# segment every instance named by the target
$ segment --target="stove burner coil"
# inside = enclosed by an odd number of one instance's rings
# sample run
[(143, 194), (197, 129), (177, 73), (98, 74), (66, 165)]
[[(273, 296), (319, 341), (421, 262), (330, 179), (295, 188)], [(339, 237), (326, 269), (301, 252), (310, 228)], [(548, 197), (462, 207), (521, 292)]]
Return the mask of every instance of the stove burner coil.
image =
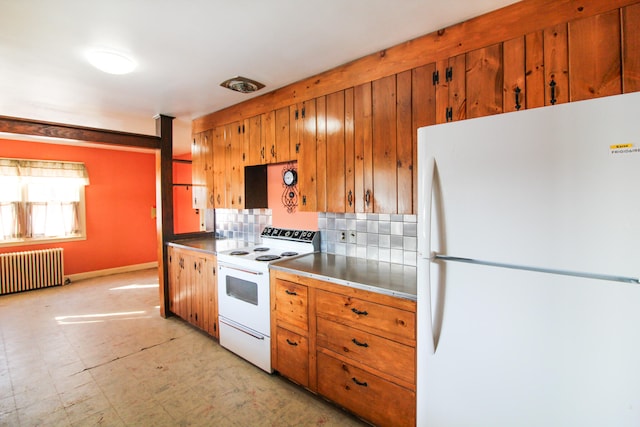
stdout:
[(246, 251), (239, 250), (235, 250), (231, 252), (230, 251), (230, 255), (237, 256), (247, 255), (249, 253)]
[(295, 252), (288, 251), (281, 253), (281, 256), (284, 257), (293, 256), (298, 255), (298, 252)]
[(264, 252), (269, 250), (269, 248), (267, 247), (257, 247), (253, 249), (253, 251), (258, 252)]
[(273, 261), (281, 258), (280, 256), (276, 255), (262, 255), (255, 258), (256, 261)]

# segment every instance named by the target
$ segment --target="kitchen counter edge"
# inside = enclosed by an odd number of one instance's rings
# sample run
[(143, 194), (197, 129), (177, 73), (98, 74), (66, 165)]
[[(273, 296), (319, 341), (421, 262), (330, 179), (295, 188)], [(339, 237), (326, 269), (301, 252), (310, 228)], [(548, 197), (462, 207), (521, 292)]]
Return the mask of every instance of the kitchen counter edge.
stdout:
[(248, 242), (232, 239), (223, 239), (211, 237), (201, 237), (199, 238), (178, 239), (167, 242), (167, 245), (186, 249), (211, 255), (216, 255), (221, 251), (229, 250), (246, 247), (251, 244)]
[(272, 263), (268, 266), (272, 270), (278, 270), (332, 283), (410, 300), (417, 301), (417, 278), (416, 267), (379, 261), (375, 261), (352, 257), (318, 252)]

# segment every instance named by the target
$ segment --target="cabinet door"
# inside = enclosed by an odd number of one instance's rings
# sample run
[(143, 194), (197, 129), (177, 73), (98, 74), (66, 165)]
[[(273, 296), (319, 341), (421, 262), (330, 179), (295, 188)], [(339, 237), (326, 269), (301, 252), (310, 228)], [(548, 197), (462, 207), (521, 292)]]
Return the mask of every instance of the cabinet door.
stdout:
[(276, 337), (275, 344), (276, 348), (278, 365), (276, 368), (280, 374), (305, 387), (309, 386), (309, 344), (307, 338), (283, 328), (279, 327), (276, 330)]
[(567, 24), (562, 24), (544, 29), (543, 34), (545, 82), (544, 105), (552, 105), (569, 102), (570, 97), (569, 90), (569, 70), (568, 45)]
[(218, 319), (217, 286), (217, 259), (212, 256), (205, 259), (205, 298), (204, 329), (212, 336), (218, 338)]
[(290, 136), (289, 113), (289, 107), (284, 107), (275, 111), (275, 148), (273, 162), (284, 162), (293, 160), (290, 150)]
[(344, 159), (345, 165), (345, 189), (344, 212), (352, 213), (355, 212), (355, 149), (354, 106), (354, 89), (351, 88), (344, 91), (344, 102), (345, 106), (344, 119), (344, 133), (345, 143), (344, 141), (345, 151)]
[(354, 150), (355, 154), (354, 177), (354, 184), (355, 192), (354, 203), (356, 212), (373, 212), (373, 206), (371, 200), (373, 189), (373, 158), (372, 141), (373, 137), (372, 116), (372, 83), (365, 83), (354, 88)]
[(623, 54), (623, 91), (627, 93), (636, 91), (640, 91), (640, 37), (638, 37), (638, 28), (640, 28), (640, 3), (622, 8), (622, 21), (623, 27), (622, 31), (623, 37), (623, 46), (622, 50)]
[(228, 162), (227, 165), (228, 180), (227, 191), (227, 207), (234, 209), (243, 209), (244, 205), (244, 163), (243, 159), (244, 147), (244, 137), (243, 133), (245, 128), (244, 124), (240, 122), (234, 122), (230, 127), (227, 137), (228, 138), (227, 149)]
[(466, 54), (466, 83), (467, 87), (466, 92), (466, 117), (471, 118), (480, 117), (502, 113), (503, 107), (503, 68), (502, 64), (503, 54), (503, 46), (501, 42), (488, 47), (474, 50)]
[(192, 168), (192, 178), (191, 182), (192, 186), (192, 206), (194, 209), (207, 208), (206, 170), (207, 164), (205, 157), (207, 153), (204, 144), (205, 136), (205, 132), (196, 134), (193, 138), (191, 146)]
[(214, 129), (213, 134), (213, 172), (214, 178), (213, 182), (214, 204), (214, 208), (222, 208), (226, 207), (226, 182), (227, 178), (226, 169), (226, 153), (227, 149), (226, 144), (226, 129), (223, 125)]
[(396, 111), (396, 123), (397, 145), (396, 153), (397, 157), (396, 162), (397, 190), (397, 208), (396, 212), (400, 214), (409, 214), (413, 213), (413, 188), (414, 162), (413, 154), (414, 146), (412, 134), (412, 74), (410, 70), (396, 75), (397, 82), (396, 87), (397, 94)]
[(466, 55), (462, 54), (454, 57), (436, 62), (436, 74), (433, 79), (436, 83), (436, 123), (443, 123), (458, 120), (462, 120), (466, 118), (466, 83), (465, 79), (466, 71)]
[(203, 305), (204, 273), (203, 269), (204, 259), (198, 256), (192, 255), (191, 258), (191, 262), (189, 266), (192, 270), (190, 302), (191, 306), (190, 319), (189, 321), (195, 326), (201, 329), (203, 328), (203, 313), (202, 315)]
[(321, 96), (316, 99), (316, 173), (316, 210), (322, 212), (327, 212), (327, 171), (326, 167), (327, 163), (327, 121), (326, 100), (326, 96)]
[(503, 102), (502, 106), (503, 112), (510, 112), (517, 111), (524, 108), (527, 93), (525, 83), (525, 36), (506, 41), (503, 44)]
[(303, 134), (303, 129), (302, 112), (305, 104), (301, 103), (289, 106), (289, 124), (290, 160), (293, 161), (298, 160)]
[(372, 192), (365, 200), (365, 205), (373, 203), (373, 212), (380, 213), (397, 213), (397, 201), (396, 197), (397, 183), (396, 165), (397, 161), (396, 106), (396, 76), (394, 75), (377, 80), (372, 83), (372, 102), (373, 108), (372, 112), (373, 134), (373, 182), (374, 188)]
[(621, 65), (622, 61), (620, 36), (621, 32), (619, 10), (616, 9), (606, 13), (569, 22), (569, 68), (571, 72), (570, 85), (571, 101), (575, 101), (618, 94), (622, 93)]
[(264, 150), (262, 144), (262, 139), (261, 116), (259, 115), (248, 119), (247, 125), (245, 125), (245, 130), (248, 134), (249, 165), (259, 165), (264, 163)]
[(179, 288), (178, 284), (180, 263), (179, 262), (179, 256), (176, 252), (175, 248), (171, 246), (168, 246), (167, 251), (168, 267), (167, 265), (168, 273), (168, 279), (169, 311), (177, 315), (178, 305)]
[[(326, 197), (326, 212), (345, 212), (345, 190), (346, 186), (345, 165), (345, 94), (343, 90), (326, 96), (326, 142), (325, 163), (321, 163), (321, 156), (318, 157), (318, 173), (320, 176), (320, 169), (326, 170), (326, 190), (324, 194)], [(318, 193), (319, 204), (318, 209), (321, 209), (321, 192)]]
[(261, 115), (261, 137), (260, 152), (261, 164), (275, 163), (277, 160), (275, 140), (276, 138), (275, 110)]
[(302, 134), (301, 143), (298, 156), (298, 169), (300, 202), (299, 207), (300, 211), (306, 211), (317, 212), (316, 191), (317, 186), (316, 167), (316, 100), (315, 99), (304, 102), (301, 115), (302, 117)]
[(432, 63), (421, 67), (416, 68), (412, 70), (412, 93), (411, 97), (412, 109), (412, 122), (413, 120), (412, 133), (413, 161), (413, 201), (415, 206), (418, 200), (417, 187), (417, 171), (419, 166), (417, 159), (417, 129), (426, 126), (436, 124), (436, 114), (435, 85), (433, 82), (434, 74), (436, 70), (436, 64)]

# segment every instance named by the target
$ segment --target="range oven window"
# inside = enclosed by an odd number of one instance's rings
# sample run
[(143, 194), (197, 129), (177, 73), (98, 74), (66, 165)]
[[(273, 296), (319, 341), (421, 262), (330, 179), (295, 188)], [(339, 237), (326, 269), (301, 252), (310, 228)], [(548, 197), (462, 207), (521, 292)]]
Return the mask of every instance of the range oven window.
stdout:
[(226, 294), (231, 297), (256, 306), (258, 305), (258, 287), (257, 283), (244, 280), (232, 276), (226, 275)]

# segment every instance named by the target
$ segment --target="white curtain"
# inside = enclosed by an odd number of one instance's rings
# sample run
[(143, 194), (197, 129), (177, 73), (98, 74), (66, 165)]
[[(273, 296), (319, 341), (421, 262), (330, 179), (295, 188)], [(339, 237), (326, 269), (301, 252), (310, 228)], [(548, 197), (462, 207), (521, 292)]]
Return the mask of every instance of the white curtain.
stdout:
[(0, 158), (0, 239), (12, 239), (73, 236), (79, 233), (79, 209), (82, 186), (90, 184), (84, 163)]

